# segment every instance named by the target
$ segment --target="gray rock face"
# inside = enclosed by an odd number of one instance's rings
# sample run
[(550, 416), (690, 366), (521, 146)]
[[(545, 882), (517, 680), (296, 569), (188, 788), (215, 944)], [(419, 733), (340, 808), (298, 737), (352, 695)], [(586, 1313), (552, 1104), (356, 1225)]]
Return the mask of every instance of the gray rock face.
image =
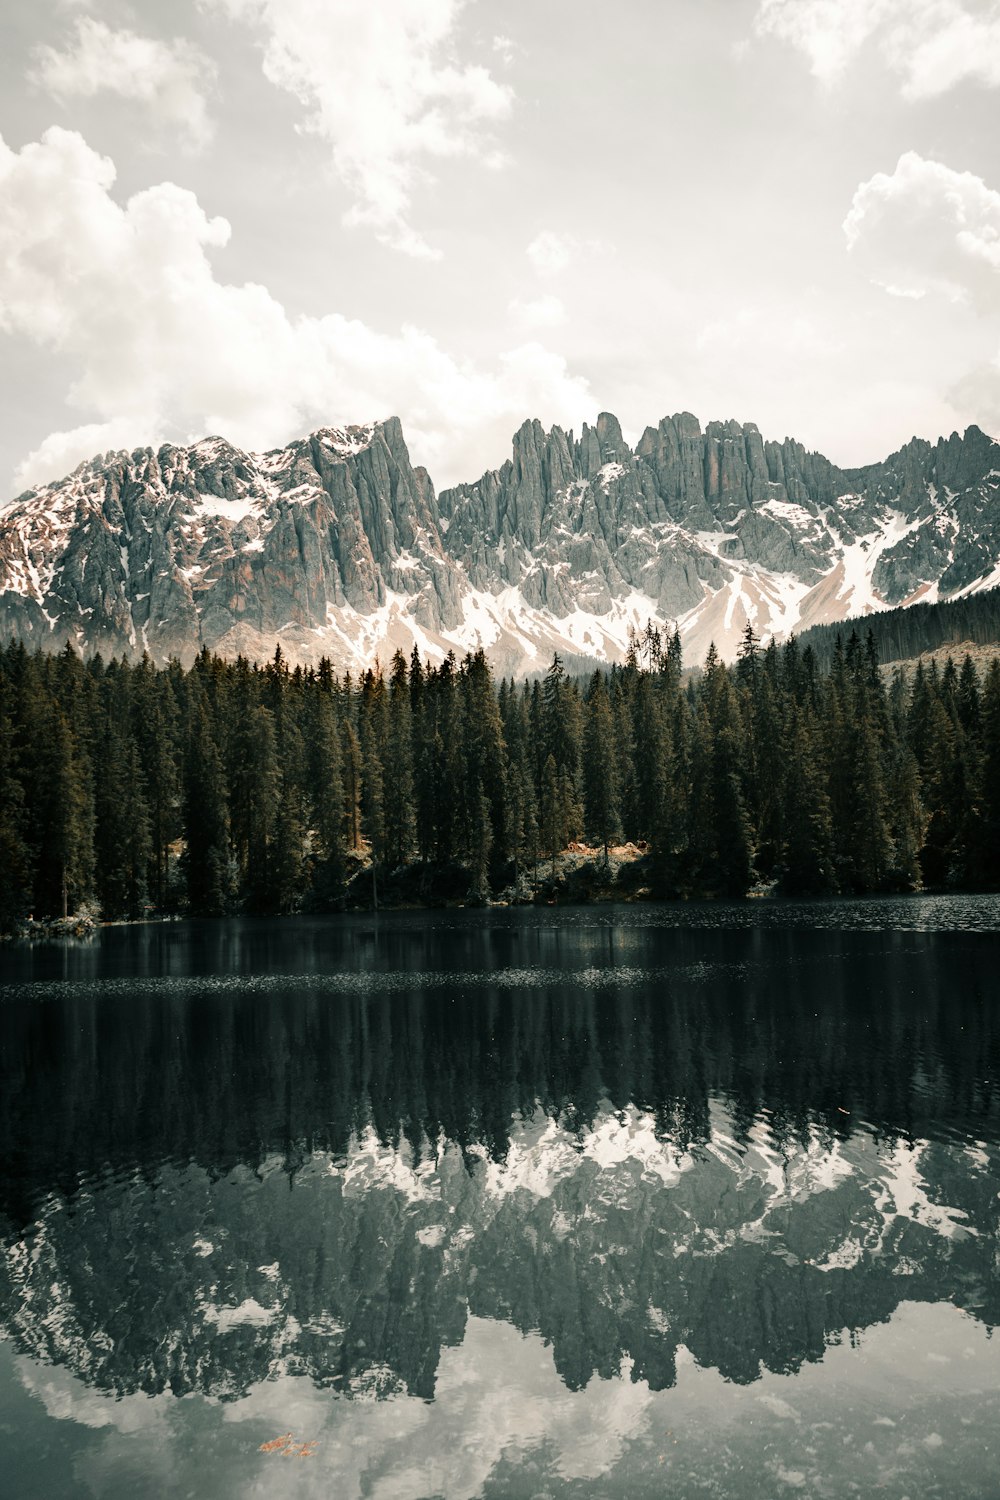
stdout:
[(326, 633), (337, 618), (370, 618), (385, 608), (390, 593), (404, 597), (416, 615), (446, 626), (460, 622), (461, 581), (441, 548), (433, 486), (412, 468), (397, 419), (367, 428), (324, 429), (282, 450), (258, 456), (245, 454), (214, 437), (190, 447), (109, 454), (81, 466), (65, 482), (25, 495), (0, 515), (0, 632), (37, 644), (65, 641), (108, 652), (148, 650), (159, 661), (174, 653), (187, 658), (204, 644), (222, 651), (255, 648), (286, 633)]
[(714, 641), (730, 653), (748, 618), (763, 636), (920, 597), (943, 597), (992, 580), (1000, 557), (1000, 446), (975, 427), (934, 444), (915, 439), (882, 463), (846, 472), (792, 441), (765, 442), (755, 425), (713, 421), (703, 430), (689, 412), (665, 418), (630, 448), (614, 415), (604, 413), (578, 436), (528, 420), (515, 434), (511, 458), (498, 469), (437, 495), (427, 471), (412, 467), (399, 421), (319, 431), (282, 449), (254, 456), (213, 437), (191, 446), (106, 454), (82, 465), (65, 480), (25, 494), (0, 514), (0, 637), (38, 645), (189, 658), (204, 645), (227, 654), (269, 655), (278, 641), (292, 658), (355, 666), (414, 644), (434, 657), (484, 644), (502, 671), (542, 666), (554, 648), (569, 656), (620, 656), (630, 625), (679, 621), (689, 658)]

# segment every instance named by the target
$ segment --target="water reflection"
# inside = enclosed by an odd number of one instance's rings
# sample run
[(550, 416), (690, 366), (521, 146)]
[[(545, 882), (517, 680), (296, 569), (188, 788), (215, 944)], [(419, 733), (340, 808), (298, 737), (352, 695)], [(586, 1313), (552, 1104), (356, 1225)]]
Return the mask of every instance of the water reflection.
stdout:
[[(534, 924), (512, 917), (494, 928), (424, 920), (417, 937), (404, 923), (209, 929), (106, 939), (98, 949), (16, 956), (0, 993), (3, 1021), (0, 1319), (20, 1362), (21, 1382), (55, 1402), (191, 1395), (235, 1404), (243, 1421), (282, 1391), (382, 1404), (408, 1432), (412, 1398), (460, 1409), (459, 1384), (522, 1410), (525, 1452), (542, 1443), (565, 1482), (604, 1472), (615, 1462), (614, 1410), (631, 1433), (657, 1393), (684, 1390), (686, 1365), (760, 1391), (922, 1306), (951, 1303), (949, 1315), (985, 1333), (1000, 1319), (1000, 1034), (995, 999), (998, 940), (975, 934)], [(386, 1494), (474, 1494), (486, 1481), (478, 1458), (465, 1479), (451, 1475), (437, 1489), (389, 1485)], [(477, 1370), (483, 1361), (510, 1371), (503, 1398)], [(601, 1411), (602, 1459), (588, 1468), (586, 1439)], [(501, 1484), (506, 1438), (484, 1471)], [(582, 1401), (562, 1411), (558, 1389)]]

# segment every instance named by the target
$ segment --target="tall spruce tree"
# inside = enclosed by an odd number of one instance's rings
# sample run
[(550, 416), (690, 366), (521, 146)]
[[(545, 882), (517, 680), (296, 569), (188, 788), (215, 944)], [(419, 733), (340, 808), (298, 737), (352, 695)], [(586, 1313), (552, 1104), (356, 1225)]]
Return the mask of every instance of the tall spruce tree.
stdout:
[(398, 868), (408, 861), (414, 844), (416, 829), (414, 798), (414, 769), (411, 696), (406, 659), (398, 649), (392, 660), (387, 710), (387, 732), (385, 762), (386, 772), (384, 788), (385, 843), (389, 867)]
[(212, 733), (207, 700), (202, 688), (196, 695), (189, 724), (184, 777), (184, 830), (185, 848), (183, 864), (190, 910), (199, 915), (219, 915), (227, 910), (231, 893), (227, 795), (221, 756)]
[(609, 698), (603, 676), (595, 671), (587, 695), (584, 738), (584, 796), (587, 828), (590, 837), (603, 847), (605, 863), (609, 860), (609, 845), (620, 835), (618, 754), (614, 736), (614, 726)]

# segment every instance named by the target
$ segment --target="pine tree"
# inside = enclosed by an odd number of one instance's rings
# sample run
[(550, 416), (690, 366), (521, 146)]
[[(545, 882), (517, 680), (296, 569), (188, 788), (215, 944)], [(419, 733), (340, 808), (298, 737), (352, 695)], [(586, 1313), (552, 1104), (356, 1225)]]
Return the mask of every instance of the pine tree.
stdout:
[(0, 673), (0, 935), (11, 931), (26, 913), (30, 902), (30, 857), (25, 835), (25, 797), (19, 774), (19, 757), (15, 741), (14, 712), (14, 691), (4, 676)]
[(521, 694), (510, 687), (503, 710), (502, 724), (508, 762), (505, 842), (513, 861), (515, 878), (528, 867), (536, 871), (539, 855), (538, 801), (528, 746), (530, 737), (529, 718), (530, 694), (526, 683)]
[(146, 876), (151, 853), (151, 841), (145, 794), (145, 781), (130, 728), (127, 706), (121, 693), (112, 691), (106, 714), (95, 788), (95, 845), (97, 897), (103, 913), (110, 917), (137, 917), (143, 912), (147, 897)]
[(543, 739), (546, 755), (554, 760), (559, 790), (560, 824), (564, 832), (563, 846), (582, 832), (583, 812), (581, 790), (582, 708), (578, 691), (566, 677), (561, 658), (556, 654), (545, 679), (542, 694), (544, 708)]
[(315, 886), (317, 899), (326, 907), (342, 894), (346, 874), (345, 851), (345, 798), (343, 761), (340, 735), (337, 724), (332, 689), (320, 682), (318, 691), (312, 695), (307, 733), (307, 752), (311, 823), (314, 830), (317, 867)]
[(373, 904), (378, 905), (378, 873), (385, 860), (386, 846), (385, 804), (384, 800), (385, 776), (380, 744), (384, 737), (381, 732), (385, 697), (383, 680), (369, 673), (364, 683), (359, 710), (359, 742), (362, 771), (361, 800), (361, 821), (369, 845), (371, 869)]
[(304, 870), (304, 829), (301, 794), (298, 788), (285, 774), (279, 782), (279, 810), (276, 818), (269, 851), (267, 898), (268, 909), (282, 914), (299, 910), (306, 892), (306, 880)]
[[(464, 731), (463, 757), (468, 790), (467, 801), (471, 811), (470, 827), (475, 827), (480, 794), (485, 796), (489, 811), (490, 829), (491, 873), (499, 880), (506, 859), (508, 759), (496, 690), (484, 652), (480, 649), (465, 661), (460, 680), (464, 703), (463, 721)], [(477, 858), (483, 841), (476, 835), (469, 852), (471, 860)]]
[(434, 749), (435, 782), (434, 797), (436, 820), (436, 857), (439, 864), (446, 865), (459, 859), (465, 843), (464, 831), (468, 826), (468, 809), (466, 803), (466, 779), (462, 756), (465, 732), (454, 657), (450, 652), (436, 673), (434, 687), (436, 722)]
[(783, 840), (781, 875), (782, 890), (791, 895), (822, 895), (835, 890), (831, 811), (817, 733), (808, 710), (793, 706), (785, 749), (786, 763), (781, 783)]
[(42, 701), (33, 719), (28, 756), (28, 801), (34, 858), (33, 893), (41, 913), (66, 915), (93, 900), (93, 803), (90, 777), (71, 730), (69, 719), (54, 703)]
[(610, 704), (604, 680), (600, 673), (594, 672), (587, 698), (584, 739), (584, 796), (587, 828), (591, 839), (603, 846), (605, 865), (609, 860), (609, 845), (620, 835), (618, 759)]
[(1000, 661), (995, 659), (989, 664), (982, 696), (982, 730), (984, 749), (981, 776), (982, 829), (979, 866), (975, 873), (977, 879), (993, 887), (1000, 885)]
[(177, 705), (169, 673), (157, 673), (147, 655), (134, 671), (131, 691), (133, 736), (143, 773), (150, 849), (146, 883), (155, 906), (162, 909), (167, 902), (170, 847), (180, 834), (180, 803), (181, 793), (177, 736)]
[(489, 872), (493, 833), (490, 805), (484, 789), (480, 781), (473, 798), (473, 816), (470, 834), (470, 868), (471, 880), (470, 893), (475, 900), (484, 901), (489, 900), (490, 890)]
[(353, 725), (346, 721), (343, 726), (342, 756), (344, 795), (344, 806), (348, 849), (355, 854), (360, 853), (362, 838), (361, 815), (362, 792), (364, 779), (361, 746)]
[(390, 679), (384, 796), (385, 840), (388, 862), (391, 867), (400, 867), (409, 859), (415, 839), (414, 780), (411, 697), (406, 660), (398, 650), (393, 659)]
[(542, 851), (551, 861), (551, 874), (554, 881), (556, 874), (556, 859), (568, 842), (568, 821), (565, 800), (565, 789), (553, 755), (549, 754), (545, 764), (541, 794), (540, 825)]
[(211, 731), (207, 701), (203, 692), (195, 699), (185, 761), (184, 792), (184, 824), (185, 852), (183, 862), (189, 906), (196, 915), (219, 915), (227, 909), (231, 890), (229, 859), (227, 798), (221, 758)]

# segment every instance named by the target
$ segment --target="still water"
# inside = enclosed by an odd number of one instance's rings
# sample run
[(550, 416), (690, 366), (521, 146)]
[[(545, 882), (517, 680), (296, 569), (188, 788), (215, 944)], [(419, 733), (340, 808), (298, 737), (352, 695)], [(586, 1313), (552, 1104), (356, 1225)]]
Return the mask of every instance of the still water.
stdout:
[(1000, 1124), (1000, 898), (929, 898), (879, 902), (478, 912), (108, 928), (91, 944), (0, 948), (0, 1492), (11, 1497), (334, 1497), (338, 1500), (515, 1497), (1000, 1496)]

